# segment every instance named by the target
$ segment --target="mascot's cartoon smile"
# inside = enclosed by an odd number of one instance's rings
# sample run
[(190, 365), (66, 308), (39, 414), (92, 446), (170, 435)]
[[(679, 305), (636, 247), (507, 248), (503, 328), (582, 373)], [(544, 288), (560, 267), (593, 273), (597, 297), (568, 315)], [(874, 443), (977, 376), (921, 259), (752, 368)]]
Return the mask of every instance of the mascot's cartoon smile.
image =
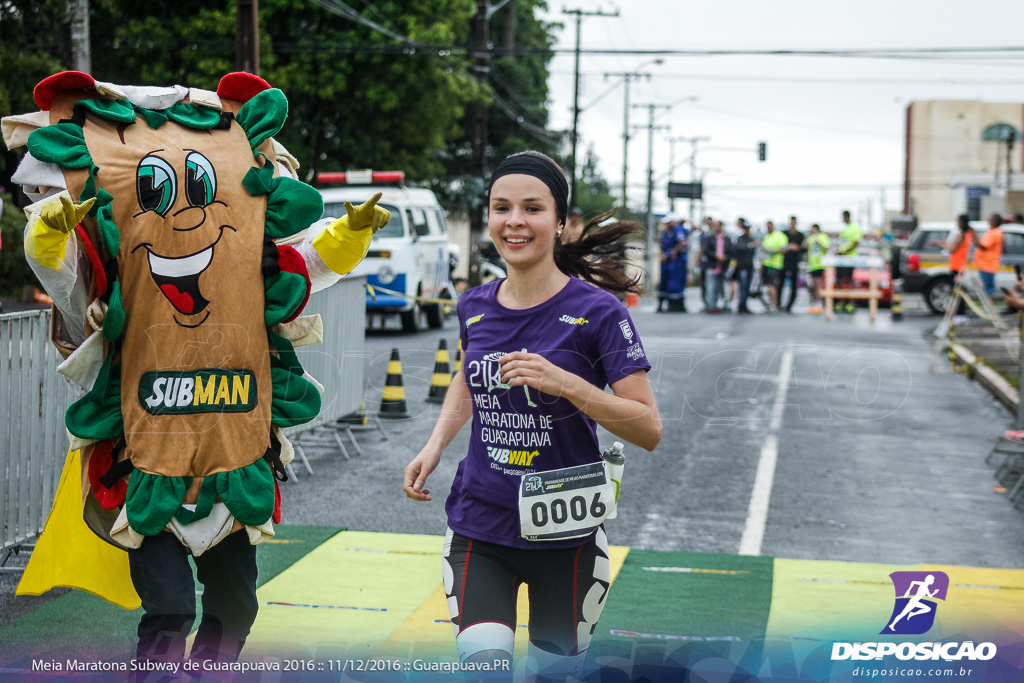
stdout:
[[(136, 246), (133, 252), (141, 248), (146, 249), (149, 268), (153, 280), (163, 295), (177, 311), (185, 315), (197, 315), (203, 312), (210, 303), (202, 294), (199, 287), (199, 276), (208, 269), (213, 259), (215, 246), (219, 243), (225, 229), (235, 231), (232, 226), (222, 225), (217, 240), (208, 247), (198, 252), (180, 257), (163, 256), (154, 252), (150, 243), (142, 243)], [(209, 313), (202, 320), (194, 324), (184, 324), (175, 317), (175, 322), (184, 327), (195, 327), (205, 322)]]
[(191, 315), (202, 312), (209, 303), (200, 293), (198, 283), (199, 276), (210, 265), (213, 255), (213, 246), (192, 255), (178, 258), (166, 258), (149, 251), (148, 260), (153, 279), (169, 302), (181, 313)]

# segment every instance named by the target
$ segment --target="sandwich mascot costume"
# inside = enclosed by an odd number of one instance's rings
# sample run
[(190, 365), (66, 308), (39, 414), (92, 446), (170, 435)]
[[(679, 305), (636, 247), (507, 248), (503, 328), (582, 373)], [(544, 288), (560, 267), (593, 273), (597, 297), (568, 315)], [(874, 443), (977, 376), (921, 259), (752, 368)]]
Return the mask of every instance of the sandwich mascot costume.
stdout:
[(57, 370), (83, 389), (64, 417), (72, 443), (52, 512), (18, 590), (22, 594), (38, 594), (58, 584), (83, 588), (126, 608), (143, 607), (136, 661), (180, 661), (196, 614), (195, 587), (188, 557), (193, 556), (203, 590), (203, 614), (190, 655), (193, 660), (235, 661), (257, 613), (255, 545), (271, 536), (280, 516), (280, 479), (293, 452), (281, 430), (311, 420), (320, 411), (319, 385), (300, 366), (294, 347), (322, 341), (320, 316), (298, 317), (310, 294), (333, 284), (364, 257), (373, 234), (391, 218), (374, 196), (339, 219), (324, 219), (320, 193), (296, 179), (297, 163), (273, 137), (284, 126), (288, 103), (283, 93), (251, 73), (228, 73), (214, 91), (183, 87), (132, 87), (101, 82), (82, 72), (61, 72), (38, 83), (33, 93), (39, 112), (4, 118), (3, 135), (8, 148), (28, 146), (14, 177), (34, 203), (26, 208), (25, 252), (32, 268), (54, 302), (52, 339), (64, 360)]

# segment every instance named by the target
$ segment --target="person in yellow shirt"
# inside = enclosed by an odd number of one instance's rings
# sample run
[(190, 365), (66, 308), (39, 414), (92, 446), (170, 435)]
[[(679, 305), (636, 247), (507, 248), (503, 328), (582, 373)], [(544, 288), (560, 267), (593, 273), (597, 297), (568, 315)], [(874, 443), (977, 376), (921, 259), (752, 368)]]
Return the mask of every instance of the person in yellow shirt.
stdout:
[[(857, 256), (859, 243), (863, 237), (863, 232), (859, 225), (852, 222), (849, 210), (843, 210), (842, 217), (844, 227), (839, 236), (839, 243), (838, 256)], [(836, 267), (836, 283), (838, 289), (850, 289), (853, 285), (853, 267)], [(853, 313), (855, 309), (853, 301), (849, 299), (842, 299), (836, 297), (835, 310), (839, 312)]]
[(811, 298), (812, 304), (807, 312), (816, 314), (822, 312), (821, 288), (823, 283), (824, 267), (821, 263), (821, 257), (827, 253), (830, 245), (830, 239), (828, 235), (822, 232), (818, 224), (812, 224), (805, 245), (808, 252), (808, 269), (811, 280)]
[(780, 230), (775, 230), (772, 222), (768, 221), (766, 225), (767, 233), (762, 242), (762, 249), (765, 256), (762, 261), (762, 284), (768, 288), (771, 300), (772, 310), (778, 310), (779, 298), (779, 291), (781, 287), (781, 276), (784, 258), (784, 252), (789, 243), (786, 233)]
[(991, 298), (995, 292), (995, 274), (999, 270), (1003, 248), (1003, 234), (1001, 230), (1002, 218), (997, 214), (991, 214), (988, 220), (990, 229), (975, 242), (975, 251), (972, 265), (978, 270), (982, 280), (986, 294)]

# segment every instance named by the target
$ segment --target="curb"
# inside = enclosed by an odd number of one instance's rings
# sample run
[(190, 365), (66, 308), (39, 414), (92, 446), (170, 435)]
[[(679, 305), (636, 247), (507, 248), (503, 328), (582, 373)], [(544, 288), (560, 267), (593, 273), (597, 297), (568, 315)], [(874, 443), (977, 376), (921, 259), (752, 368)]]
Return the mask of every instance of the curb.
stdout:
[(1016, 414), (1019, 402), (1018, 392), (1006, 380), (993, 370), (981, 362), (978, 357), (961, 344), (951, 343), (948, 348), (959, 361), (969, 368), (968, 376), (976, 380), (983, 386), (998, 400)]

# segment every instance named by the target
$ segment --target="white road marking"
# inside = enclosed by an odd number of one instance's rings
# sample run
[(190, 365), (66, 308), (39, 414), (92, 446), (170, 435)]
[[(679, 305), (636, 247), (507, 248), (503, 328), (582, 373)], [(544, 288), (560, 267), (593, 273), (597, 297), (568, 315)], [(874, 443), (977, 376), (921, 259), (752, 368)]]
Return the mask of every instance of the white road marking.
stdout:
[(738, 551), (739, 555), (760, 555), (773, 484), (778, 454), (778, 444), (777, 435), (782, 423), (790, 377), (793, 367), (794, 353), (792, 349), (786, 349), (782, 354), (777, 384), (777, 390), (767, 434), (761, 452), (745, 524)]

